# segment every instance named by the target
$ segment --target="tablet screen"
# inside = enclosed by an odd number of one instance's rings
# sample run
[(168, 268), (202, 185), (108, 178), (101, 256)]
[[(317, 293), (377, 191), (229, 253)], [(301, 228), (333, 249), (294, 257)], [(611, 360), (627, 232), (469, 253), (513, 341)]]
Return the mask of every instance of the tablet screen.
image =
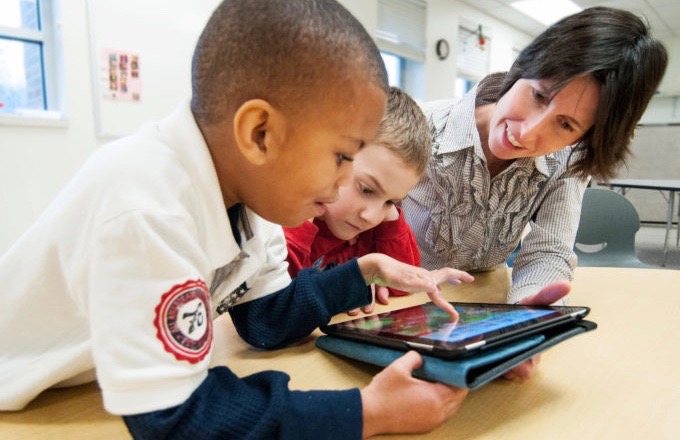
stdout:
[(587, 313), (587, 308), (577, 307), (525, 306), (501, 304), (471, 303), (452, 303), (460, 315), (458, 322), (453, 322), (448, 314), (432, 303), (421, 305), (351, 320), (330, 326), (330, 333), (337, 331), (344, 334), (357, 334), (364, 337), (370, 336), (443, 346), (463, 346), (479, 340), (488, 340), (541, 325), (557, 319), (569, 319), (570, 314), (577, 310), (583, 310), (583, 316)]

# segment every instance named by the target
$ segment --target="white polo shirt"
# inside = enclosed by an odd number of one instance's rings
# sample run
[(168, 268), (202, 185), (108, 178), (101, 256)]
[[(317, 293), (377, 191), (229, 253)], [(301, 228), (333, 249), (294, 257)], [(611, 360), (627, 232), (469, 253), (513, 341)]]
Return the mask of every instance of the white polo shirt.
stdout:
[(215, 309), (234, 292), (247, 291), (241, 302), (263, 296), (289, 285), (285, 242), (281, 228), (246, 210), (246, 221), (241, 223), (242, 248), (234, 241), (211, 156), (187, 104), (159, 123), (147, 124), (134, 135), (109, 144), (96, 151), (32, 227), (0, 260), (1, 299), (0, 320), (0, 410), (19, 410), (43, 390), (58, 384), (73, 384), (91, 379), (93, 368), (103, 391), (105, 408), (114, 414), (132, 414), (151, 411), (182, 404), (206, 377), (212, 350), (212, 318), (216, 317)]

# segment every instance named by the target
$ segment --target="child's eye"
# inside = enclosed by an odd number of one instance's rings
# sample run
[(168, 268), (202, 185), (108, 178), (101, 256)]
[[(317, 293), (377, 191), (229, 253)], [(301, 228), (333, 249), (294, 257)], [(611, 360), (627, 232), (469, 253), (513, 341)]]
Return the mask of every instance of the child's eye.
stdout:
[(374, 192), (371, 188), (364, 185), (359, 185), (360, 192), (365, 195), (370, 195), (374, 194)]
[(353, 160), (354, 159), (350, 157), (345, 155), (342, 153), (337, 153), (336, 156), (336, 163), (339, 168), (342, 165), (343, 161), (352, 162)]

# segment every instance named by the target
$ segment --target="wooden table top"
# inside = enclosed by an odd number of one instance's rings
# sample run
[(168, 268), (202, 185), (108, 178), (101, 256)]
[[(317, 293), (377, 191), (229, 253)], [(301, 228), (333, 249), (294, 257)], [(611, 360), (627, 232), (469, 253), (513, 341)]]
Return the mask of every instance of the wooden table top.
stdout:
[[(470, 393), (459, 412), (443, 426), (430, 433), (417, 436), (387, 436), (375, 438), (470, 439), (580, 439), (680, 439), (680, 334), (677, 318), (680, 314), (680, 270), (578, 267), (569, 304), (591, 306), (589, 318), (599, 324), (598, 329), (565, 342), (545, 352), (536, 377), (522, 384), (500, 379)], [(317, 349), (313, 343), (318, 331), (303, 342), (282, 350), (261, 351), (250, 348), (237, 336), (228, 317), (221, 317), (215, 323), (216, 334), (213, 364), (227, 365), (237, 374), (242, 376), (268, 369), (282, 370), (290, 374), (292, 389), (343, 389), (365, 386), (377, 371), (377, 367), (337, 357)], [(21, 412), (0, 412), (0, 438), (61, 439), (117, 439), (130, 437), (122, 420), (105, 412), (97, 385), (93, 383), (67, 389), (47, 390)], [(504, 270), (476, 274), (476, 281), (468, 285), (446, 287), (445, 292), (449, 300), (503, 302), (509, 283), (509, 274)], [(394, 299), (389, 306), (378, 306), (379, 311), (428, 301), (423, 293)], [(334, 321), (348, 318), (343, 315), (335, 317)]]

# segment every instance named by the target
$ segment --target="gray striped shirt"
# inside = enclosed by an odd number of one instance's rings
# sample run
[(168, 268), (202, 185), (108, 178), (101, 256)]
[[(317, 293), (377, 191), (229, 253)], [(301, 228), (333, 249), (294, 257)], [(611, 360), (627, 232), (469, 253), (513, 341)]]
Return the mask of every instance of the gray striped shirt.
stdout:
[(429, 121), (433, 140), (433, 156), (425, 176), (402, 203), (406, 218), (415, 233), (422, 256), (422, 266), (431, 269), (447, 266), (472, 272), (489, 270), (504, 264), (518, 243), (527, 224), (531, 229), (522, 241), (522, 247), (514, 261), (512, 276), (513, 284), (506, 300), (513, 303), (537, 291), (550, 282), (561, 280), (571, 281), (576, 260), (573, 245), (580, 216), (580, 207), (587, 180), (564, 176), (571, 147), (546, 156), (518, 159), (491, 180), (474, 119), (476, 88), (459, 101), (450, 100), (427, 103), (422, 107)]

